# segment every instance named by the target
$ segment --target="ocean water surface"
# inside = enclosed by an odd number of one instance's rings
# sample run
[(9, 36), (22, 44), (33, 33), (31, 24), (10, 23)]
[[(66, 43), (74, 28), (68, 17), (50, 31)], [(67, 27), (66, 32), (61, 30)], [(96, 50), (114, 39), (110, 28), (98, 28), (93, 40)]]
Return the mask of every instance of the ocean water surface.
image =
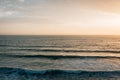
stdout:
[(0, 36), (0, 80), (27, 80), (25, 79), (33, 80), (71, 80), (97, 80), (95, 79), (104, 80), (120, 80), (120, 36), (6, 36), (2, 35), (4, 36)]

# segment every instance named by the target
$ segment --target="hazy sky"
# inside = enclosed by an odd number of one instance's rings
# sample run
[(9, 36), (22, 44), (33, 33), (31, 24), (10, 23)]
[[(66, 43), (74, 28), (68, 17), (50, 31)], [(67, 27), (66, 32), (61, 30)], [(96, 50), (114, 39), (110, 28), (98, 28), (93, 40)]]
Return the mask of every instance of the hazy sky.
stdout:
[(16, 34), (23, 35), (48, 35), (90, 35), (96, 35), (98, 34), (103, 35), (101, 34), (108, 35), (116, 35), (114, 34), (120, 35), (120, 0), (0, 0), (0, 35), (5, 35), (3, 34), (9, 35), (7, 34), (16, 35)]

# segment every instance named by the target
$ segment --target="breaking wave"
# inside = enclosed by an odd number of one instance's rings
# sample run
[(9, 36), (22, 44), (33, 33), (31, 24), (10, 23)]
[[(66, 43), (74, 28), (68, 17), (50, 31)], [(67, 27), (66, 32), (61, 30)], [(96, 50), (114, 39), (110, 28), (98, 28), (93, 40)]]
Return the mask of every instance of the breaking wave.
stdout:
[(2, 79), (3, 80), (92, 80), (90, 79), (94, 80), (98, 79), (101, 80), (105, 80), (103, 79), (108, 80), (116, 80), (120, 79), (120, 71), (90, 71), (74, 70), (27, 70), (19, 68), (14, 68), (2, 67), (4, 68), (0, 68), (0, 80)]
[(53, 69), (45, 70), (30, 70), (18, 68), (13, 68), (5, 67), (1, 67), (0, 70), (0, 74), (11, 74), (16, 73), (20, 75), (48, 75), (53, 74), (51, 75), (55, 74), (53, 75), (62, 74), (78, 74), (84, 76), (89, 76), (87, 75), (96, 76), (110, 76), (114, 74), (115, 75), (119, 75), (120, 77), (120, 71), (89, 71), (75, 70), (51, 70)]

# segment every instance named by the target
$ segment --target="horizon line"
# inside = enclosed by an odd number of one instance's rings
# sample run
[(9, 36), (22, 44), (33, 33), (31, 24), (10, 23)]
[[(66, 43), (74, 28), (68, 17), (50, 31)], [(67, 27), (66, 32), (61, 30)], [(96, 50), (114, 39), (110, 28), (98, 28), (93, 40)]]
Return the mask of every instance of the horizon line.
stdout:
[(33, 34), (35, 35), (29, 34), (24, 34), (26, 35), (22, 34), (14, 34), (16, 35), (10, 34), (3, 34), (1, 35), (0, 33), (0, 36), (120, 36), (120, 34), (112, 34), (114, 35), (109, 34), (111, 35), (107, 34), (102, 35), (104, 34), (94, 34), (96, 35), (92, 34), (87, 34), (75, 35), (53, 35), (49, 34), (51, 35), (48, 34), (43, 35), (45, 34), (42, 35), (40, 34), (41, 35), (37, 34), (39, 35)]

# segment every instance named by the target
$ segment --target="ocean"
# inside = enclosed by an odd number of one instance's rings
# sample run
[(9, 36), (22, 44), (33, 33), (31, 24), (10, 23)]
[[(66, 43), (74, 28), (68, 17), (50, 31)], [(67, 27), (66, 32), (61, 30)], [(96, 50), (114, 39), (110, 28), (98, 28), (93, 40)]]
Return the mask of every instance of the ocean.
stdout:
[(77, 36), (41, 36), (19, 36), (11, 35), (13, 36), (7, 35), (1, 35), (0, 38), (0, 80), (120, 80), (120, 36), (105, 36), (99, 35), (89, 36), (85, 35)]

